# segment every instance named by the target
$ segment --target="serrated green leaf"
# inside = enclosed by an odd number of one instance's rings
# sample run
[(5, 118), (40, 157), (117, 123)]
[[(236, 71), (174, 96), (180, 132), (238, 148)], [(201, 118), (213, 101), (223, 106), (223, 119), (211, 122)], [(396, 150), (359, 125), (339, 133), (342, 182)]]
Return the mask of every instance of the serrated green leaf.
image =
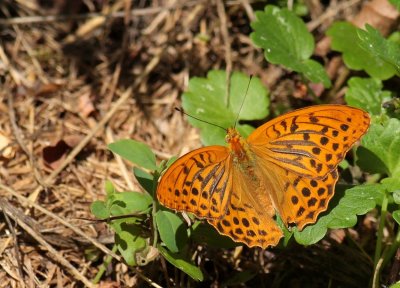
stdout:
[(307, 28), (303, 21), (291, 11), (287, 9), (279, 9), (277, 6), (267, 5), (264, 11), (256, 11), (256, 20), (250, 24), (254, 31), (250, 36), (253, 42), (256, 45), (264, 49), (264, 54), (266, 59), (273, 64), (280, 64), (291, 70), (304, 74), (307, 78), (313, 82), (321, 82), (328, 88), (331, 84), (325, 70), (318, 62), (309, 59), (313, 52), (314, 48), (314, 40), (312, 34), (308, 32)]
[(135, 177), (139, 183), (150, 195), (154, 195), (154, 190), (153, 192), (154, 186), (154, 177), (152, 174), (148, 173), (141, 169), (137, 167), (133, 167), (135, 168), (133, 169)]
[(123, 158), (141, 167), (151, 170), (157, 170), (156, 162), (156, 158), (154, 154), (151, 150), (146, 144), (130, 139), (125, 139), (109, 144), (108, 147), (110, 150)]
[[(243, 73), (234, 72), (231, 77), (229, 105), (225, 104), (226, 80), (226, 76), (225, 71), (214, 71), (209, 72), (206, 78), (192, 78), (189, 82), (189, 87), (182, 97), (182, 105), (186, 112), (193, 116), (207, 121), (225, 128), (233, 127), (239, 114), (239, 120), (253, 120), (265, 118), (268, 114), (269, 99), (267, 98), (268, 90), (262, 86), (261, 81), (255, 77), (251, 79)], [(222, 129), (206, 123), (198, 121), (190, 116), (188, 120), (192, 125), (201, 129), (201, 138), (204, 145), (209, 145), (216, 144), (225, 145), (225, 139), (226, 131)], [(244, 138), (254, 130), (252, 126), (239, 124), (236, 127)], [(242, 110), (238, 113), (243, 102)], [(246, 92), (247, 86), (249, 91)]]
[(162, 240), (171, 252), (175, 253), (179, 252), (186, 243), (188, 239), (188, 235), (186, 226), (183, 220), (174, 213), (165, 210), (159, 210), (156, 214), (156, 221), (161, 240)]
[(109, 225), (116, 231), (115, 238), (115, 243), (117, 246), (118, 250), (121, 254), (128, 265), (135, 266), (139, 263), (137, 263), (136, 254), (138, 253), (147, 247), (147, 241), (141, 236), (142, 232), (140, 227), (132, 223), (129, 223), (130, 219), (126, 220), (118, 220), (114, 221)]
[(343, 52), (343, 59), (345, 63), (350, 69), (357, 70), (364, 70), (371, 76), (383, 80), (387, 79), (395, 75), (396, 71), (393, 66), (378, 58), (371, 54), (367, 51), (360, 47), (359, 42), (360, 41), (357, 32), (357, 28), (353, 25), (347, 22), (336, 22), (327, 30), (326, 34), (332, 38), (332, 50)]
[[(382, 125), (380, 124), (371, 124), (369, 131), (362, 139), (362, 146), (370, 151), (378, 158), (379, 158), (384, 165), (383, 169), (392, 177), (400, 176), (400, 120), (392, 118)], [(357, 164), (365, 171), (369, 171), (370, 167), (366, 158), (365, 161), (360, 161), (366, 156), (361, 155)]]
[(90, 207), (91, 211), (91, 212), (96, 218), (101, 219), (105, 219), (109, 217), (110, 215), (109, 210), (108, 210), (105, 202), (97, 200), (97, 201), (92, 202)]
[(389, 64), (393, 66), (399, 76), (400, 66), (400, 47), (397, 43), (387, 40), (383, 37), (381, 35), (378, 30), (367, 24), (366, 26), (366, 30), (358, 29), (357, 32), (360, 40), (359, 43), (360, 47), (367, 51), (371, 54)]
[(227, 236), (222, 235), (217, 232), (215, 228), (208, 224), (197, 222), (199, 223), (194, 225), (193, 229), (191, 232), (190, 238), (197, 242), (202, 244), (205, 243), (211, 247), (218, 248), (222, 248), (226, 249), (235, 247), (240, 245)]
[(364, 78), (354, 77), (348, 80), (349, 87), (345, 95), (346, 102), (351, 106), (357, 107), (363, 109), (371, 114), (376, 115), (380, 115), (382, 111), (381, 107), (382, 103), (385, 99), (390, 99), (390, 91), (382, 91), (383, 86), (381, 81), (377, 79), (369, 78)]
[(110, 211), (113, 216), (126, 215), (134, 213), (139, 214), (147, 211), (152, 203), (152, 199), (150, 195), (146, 193), (134, 192), (122, 192), (120, 193), (116, 193), (111, 205)]
[(158, 245), (157, 247), (159, 251), (164, 257), (167, 261), (188, 275), (193, 279), (197, 281), (203, 281), (204, 277), (202, 271), (197, 267), (191, 263), (190, 264), (190, 260), (185, 259), (182, 255), (175, 253), (173, 253), (162, 247), (163, 246)]
[(306, 226), (301, 232), (295, 229), (294, 236), (297, 242), (304, 245), (310, 245), (317, 242), (323, 238), (329, 228), (335, 229), (340, 228), (346, 228), (354, 226), (357, 221), (357, 215), (362, 215), (370, 211), (379, 203), (380, 203), (385, 192), (385, 187), (381, 184), (371, 184), (369, 185), (360, 185), (346, 190), (344, 195), (336, 206), (327, 214), (323, 216), (313, 225)]

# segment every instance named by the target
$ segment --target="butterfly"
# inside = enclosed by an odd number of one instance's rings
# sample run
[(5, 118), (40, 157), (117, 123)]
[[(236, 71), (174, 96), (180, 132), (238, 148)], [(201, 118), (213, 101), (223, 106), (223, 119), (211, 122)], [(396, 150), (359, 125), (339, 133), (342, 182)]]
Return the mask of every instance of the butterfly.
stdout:
[(226, 138), (227, 146), (207, 146), (190, 152), (175, 161), (162, 176), (157, 189), (157, 196), (160, 203), (172, 210), (190, 212), (199, 218), (206, 219), (218, 232), (250, 247), (258, 246), (264, 248), (277, 245), (283, 234), (275, 220), (278, 213), (285, 226), (296, 225), (300, 231), (308, 224), (315, 223), (319, 214), (327, 209), (329, 202), (333, 195), (338, 176), (337, 166), (344, 158), (346, 153), (366, 132), (370, 124), (369, 114), (360, 109), (342, 105), (316, 105), (286, 113), (260, 126), (246, 139), (241, 136), (235, 128), (228, 128)]

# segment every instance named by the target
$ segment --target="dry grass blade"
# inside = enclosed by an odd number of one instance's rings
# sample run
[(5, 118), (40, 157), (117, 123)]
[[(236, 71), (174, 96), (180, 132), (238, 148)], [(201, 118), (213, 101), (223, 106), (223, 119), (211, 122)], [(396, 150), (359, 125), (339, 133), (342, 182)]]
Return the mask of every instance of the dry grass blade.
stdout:
[(38, 210), (44, 214), (49, 216), (56, 220), (73, 231), (78, 235), (84, 238), (105, 253), (120, 261), (122, 258), (111, 251), (106, 247), (94, 239), (90, 237), (85, 233), (65, 220), (51, 212), (47, 210), (33, 202), (31, 200), (20, 195), (15, 191), (9, 187), (4, 186), (0, 182), (0, 188), (15, 197), (20, 201), (21, 201), (23, 205), (30, 206)]
[(4, 213), (7, 213), (9, 217), (13, 218), (16, 223), (39, 243), (42, 245), (45, 250), (49, 253), (51, 258), (58, 262), (64, 267), (77, 279), (82, 282), (88, 287), (96, 287), (68, 261), (57, 251), (48, 243), (44, 239), (40, 232), (36, 230), (31, 227), (24, 221), (22, 217), (18, 217), (18, 215), (23, 215), (23, 213), (15, 213), (15, 208), (12, 207), (4, 201), (0, 200), (1, 201), (0, 205), (2, 208)]

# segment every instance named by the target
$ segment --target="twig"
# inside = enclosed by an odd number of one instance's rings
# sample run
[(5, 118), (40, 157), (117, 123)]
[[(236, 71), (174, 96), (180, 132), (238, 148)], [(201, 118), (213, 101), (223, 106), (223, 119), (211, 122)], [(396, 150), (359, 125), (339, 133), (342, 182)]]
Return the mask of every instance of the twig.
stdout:
[(11, 127), (13, 131), (13, 133), (17, 142), (21, 148), (27, 156), (29, 160), (34, 176), (36, 180), (42, 187), (46, 188), (47, 186), (40, 175), (39, 171), (36, 168), (36, 162), (34, 158), (32, 153), (29, 151), (24, 142), (21, 135), (22, 133), (19, 128), (17, 124), (15, 113), (13, 105), (13, 96), (12, 94), (8, 94), (8, 106), (9, 116)]
[(96, 287), (84, 276), (69, 262), (58, 252), (48, 243), (46, 242), (40, 232), (36, 231), (33, 229), (19, 217), (10, 211), (1, 199), (0, 200), (5, 213), (6, 213), (16, 221), (20, 227), (26, 231), (29, 234), (46, 249), (52, 258), (63, 266), (77, 279), (84, 283), (88, 287)]
[(248, 0), (240, 0), (240, 1), (242, 4), (250, 21), (254, 21), (255, 19), (255, 15), (253, 10)]
[[(76, 14), (68, 15), (60, 15), (38, 16), (19, 17), (4, 19), (0, 19), (0, 25), (11, 25), (32, 24), (67, 21), (80, 20), (84, 20), (90, 18), (102, 17), (111, 18), (122, 18), (126, 17), (126, 11), (120, 11), (118, 12), (114, 12), (109, 14), (99, 13)], [(172, 5), (165, 7), (147, 8), (139, 9), (135, 9), (130, 11), (131, 16), (145, 16), (155, 14), (163, 11), (174, 10), (179, 8), (188, 7), (194, 6), (198, 4), (198, 1), (192, 1), (177, 5)]]
[(6, 221), (9, 228), (11, 232), (14, 243), (14, 247), (15, 255), (17, 262), (18, 266), (18, 270), (20, 277), (20, 281), (21, 287), (25, 287), (23, 269), (22, 270), (23, 265), (21, 259), (21, 255), (19, 249), (17, 234), (16, 234), (13, 226), (8, 216), (8, 213), (15, 214), (12, 210), (14, 210), (14, 208), (8, 203), (7, 203), (5, 199), (0, 198), (0, 207), (2, 210)]
[(110, 255), (116, 259), (116, 260), (121, 261), (121, 257), (112, 252), (106, 247), (100, 243), (96, 240), (89, 236), (81, 230), (73, 226), (69, 222), (62, 218), (49, 211), (37, 204), (19, 194), (11, 188), (3, 185), (0, 182), (0, 189), (2, 189), (10, 194), (15, 197), (24, 204), (32, 207), (38, 210), (44, 214), (54, 219), (65, 226), (69, 228), (78, 235), (86, 239), (95, 246), (106, 254)]
[(351, 0), (349, 1), (344, 1), (333, 8), (332, 9), (328, 9), (325, 13), (322, 14), (316, 19), (307, 23), (307, 27), (309, 31), (312, 31), (318, 27), (321, 23), (335, 15), (340, 11), (350, 7), (360, 2), (362, 0)]
[(230, 105), (230, 77), (232, 69), (232, 64), (231, 47), (230, 42), (227, 25), (227, 19), (223, 1), (221, 0), (217, 0), (217, 9), (218, 15), (220, 19), (221, 25), (221, 32), (225, 47), (225, 51), (226, 73), (226, 88), (225, 103), (228, 108)]
[(148, 283), (149, 284), (154, 287), (158, 288), (162, 288), (163, 287), (159, 285), (149, 278), (147, 277), (139, 271), (139, 269), (135, 268), (137, 269), (133, 269), (134, 272), (138, 274), (138, 276)]

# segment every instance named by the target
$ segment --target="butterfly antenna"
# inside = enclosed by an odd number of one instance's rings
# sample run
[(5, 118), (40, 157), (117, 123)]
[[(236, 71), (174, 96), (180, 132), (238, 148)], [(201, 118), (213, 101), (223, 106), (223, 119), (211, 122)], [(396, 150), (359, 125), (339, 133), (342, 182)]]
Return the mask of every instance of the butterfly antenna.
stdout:
[(237, 115), (234, 125), (235, 128), (239, 120), (239, 117), (243, 107), (248, 94), (248, 92), (252, 78), (253, 78), (253, 75), (250, 75), (250, 77), (247, 88), (246, 87), (245, 97), (244, 97), (238, 112)]
[(213, 123), (207, 121), (202, 119), (200, 119), (187, 113), (180, 108), (176, 107), (175, 106), (175, 110), (176, 110), (185, 115), (192, 118), (204, 123), (206, 123), (213, 126), (218, 127), (224, 130), (225, 131), (227, 131), (227, 129), (223, 127)]

